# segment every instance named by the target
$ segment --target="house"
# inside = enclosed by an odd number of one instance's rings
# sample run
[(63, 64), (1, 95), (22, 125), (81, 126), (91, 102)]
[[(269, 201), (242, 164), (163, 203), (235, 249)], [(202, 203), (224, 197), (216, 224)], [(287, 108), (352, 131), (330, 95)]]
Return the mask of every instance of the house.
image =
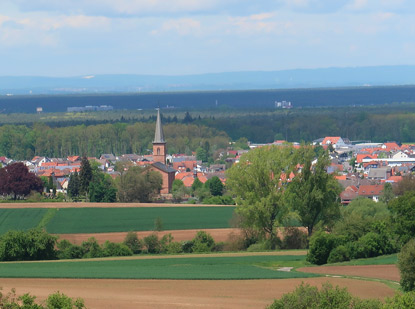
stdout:
[(358, 196), (360, 197), (364, 197), (372, 199), (376, 202), (378, 202), (383, 190), (384, 186), (382, 185), (361, 185), (358, 190)]
[(404, 152), (400, 151), (396, 152), (396, 153), (392, 155), (392, 159), (404, 159), (409, 157), (409, 155)]
[(392, 171), (391, 167), (387, 166), (388, 167), (375, 168), (371, 168), (369, 171), (367, 178), (370, 180), (379, 180), (377, 181), (385, 180), (392, 176)]
[(344, 191), (340, 193), (341, 203), (341, 204), (345, 206), (349, 204), (350, 202), (358, 197), (358, 188), (355, 186), (348, 186)]
[(401, 150), (401, 147), (395, 142), (389, 142), (382, 144), (381, 148), (385, 150), (386, 151), (390, 152), (397, 151)]
[(347, 146), (341, 137), (325, 137), (322, 142), (321, 145), (323, 146), (327, 146), (332, 145), (334, 149), (339, 148)]

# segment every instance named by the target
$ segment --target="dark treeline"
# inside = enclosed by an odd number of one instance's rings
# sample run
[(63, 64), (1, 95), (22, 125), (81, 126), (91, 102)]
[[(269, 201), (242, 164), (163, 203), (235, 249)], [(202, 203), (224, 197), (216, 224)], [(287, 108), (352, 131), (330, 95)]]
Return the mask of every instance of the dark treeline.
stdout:
[[(16, 159), (30, 159), (36, 155), (54, 157), (64, 157), (72, 155), (78, 155), (99, 156), (104, 153), (123, 154), (130, 153), (147, 154), (152, 147), (155, 125), (154, 123), (138, 123), (132, 124), (117, 123), (113, 124), (104, 124), (88, 126), (82, 125), (57, 128), (51, 128), (43, 124), (36, 124), (31, 127), (20, 125), (5, 125), (0, 128), (0, 155)], [(168, 142), (168, 153), (185, 153), (189, 154), (200, 146), (208, 142), (212, 151), (228, 147), (229, 138), (226, 134), (215, 129), (191, 124), (171, 124), (164, 125), (165, 136)]]
[(396, 102), (415, 102), (415, 86), (387, 86), (383, 87), (361, 87), (339, 88), (291, 89), (252, 90), (240, 91), (205, 91), (142, 93), (126, 94), (98, 94), (82, 95), (20, 96), (0, 97), (0, 111), (7, 113), (35, 113), (37, 107), (42, 107), (45, 112), (64, 112), (68, 107), (94, 105), (110, 105), (117, 109), (126, 109), (130, 110), (143, 109), (155, 109), (159, 104), (162, 108), (167, 105), (189, 110), (211, 109), (217, 106), (228, 106), (232, 108), (255, 110), (259, 108), (272, 108), (275, 101), (289, 100), (297, 107), (336, 106), (367, 105), (378, 105)]

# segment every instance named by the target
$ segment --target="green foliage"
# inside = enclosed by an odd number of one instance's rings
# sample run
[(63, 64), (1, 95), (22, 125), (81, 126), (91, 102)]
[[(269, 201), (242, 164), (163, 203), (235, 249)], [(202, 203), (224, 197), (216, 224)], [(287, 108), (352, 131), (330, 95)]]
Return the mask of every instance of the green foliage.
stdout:
[(331, 250), (330, 254), (327, 260), (327, 263), (336, 263), (340, 262), (349, 261), (350, 259), (350, 251), (347, 247), (343, 245), (340, 245)]
[(133, 251), (126, 245), (122, 243), (115, 243), (107, 241), (103, 244), (102, 249), (102, 255), (107, 257), (114, 256), (129, 256), (133, 255)]
[(117, 179), (118, 197), (121, 202), (147, 202), (151, 201), (152, 197), (160, 191), (162, 184), (162, 178), (160, 173), (153, 171), (145, 170), (139, 167), (131, 167), (128, 171), (124, 173), (119, 177)]
[(202, 147), (198, 147), (196, 150), (196, 158), (197, 160), (201, 160), (203, 162), (207, 162), (208, 160), (208, 155), (207, 151), (203, 148)]
[(153, 233), (143, 239), (145, 247), (147, 252), (151, 254), (155, 254), (160, 253), (161, 249), (161, 245), (157, 235)]
[(224, 186), (219, 177), (215, 176), (213, 177), (207, 181), (206, 181), (205, 185), (209, 190), (212, 196), (222, 196), (224, 188)]
[(340, 288), (339, 286), (333, 287), (330, 283), (326, 282), (319, 291), (317, 287), (302, 283), (294, 292), (284, 294), (282, 298), (274, 301), (275, 302), (268, 307), (270, 309), (279, 309), (320, 308), (324, 309), (339, 308), (355, 308), (378, 309), (383, 308), (382, 303), (378, 300), (363, 300), (359, 298), (352, 297), (346, 288)]
[(80, 181), (79, 176), (77, 171), (76, 171), (72, 174), (71, 174), (69, 179), (67, 191), (68, 195), (74, 200), (76, 201), (79, 196), (80, 192)]
[(103, 250), (94, 237), (92, 237), (87, 240), (87, 241), (82, 242), (81, 247), (83, 251), (83, 258), (95, 258), (102, 257), (103, 255)]
[(134, 254), (138, 254), (142, 252), (143, 247), (143, 243), (138, 237), (136, 232), (129, 231), (131, 232), (128, 232), (123, 242)]
[(386, 298), (386, 302), (384, 306), (385, 309), (394, 309), (411, 308), (415, 308), (415, 292), (413, 291), (401, 294), (395, 294), (395, 296), (391, 298)]
[(282, 173), (289, 174), (292, 166), (296, 164), (294, 157), (295, 149), (288, 147), (277, 147), (271, 146), (257, 148), (247, 153), (242, 156), (239, 163), (232, 166), (227, 173), (227, 186), (237, 198), (237, 209), (236, 211), (241, 218), (241, 227), (248, 227), (260, 231), (270, 239), (275, 238), (275, 230), (278, 225), (282, 224), (286, 217), (289, 209), (284, 201), (284, 192), (286, 187), (286, 183), (280, 180)]
[(375, 232), (370, 232), (360, 237), (358, 241), (349, 244), (351, 254), (351, 258), (364, 258), (377, 257), (375, 256), (390, 254), (396, 252), (396, 248), (394, 246), (391, 242), (387, 234), (383, 233)]
[(384, 203), (387, 204), (392, 200), (395, 198), (395, 193), (394, 195), (392, 184), (390, 183), (385, 183), (384, 186), (382, 193), (379, 200)]
[(58, 292), (55, 293), (48, 296), (46, 300), (46, 308), (49, 309), (70, 309), (74, 308), (78, 309), (85, 308), (84, 302), (82, 298), (78, 298), (75, 300), (58, 291)]
[(393, 187), (393, 193), (397, 196), (401, 196), (405, 194), (406, 192), (415, 191), (415, 175), (410, 174), (403, 177), (404, 178)]
[(415, 237), (415, 191), (408, 191), (403, 195), (391, 201), (389, 205), (391, 212), (392, 222), (395, 233), (396, 233), (401, 244), (407, 243), (410, 239)]
[(203, 187), (203, 183), (198, 179), (200, 178), (195, 178), (193, 183), (191, 187), (191, 188), (193, 192)]
[(326, 233), (321, 231), (316, 233), (310, 238), (309, 249), (307, 256), (307, 261), (313, 264), (321, 265), (326, 264), (331, 252), (339, 243), (339, 239), (335, 235)]
[(70, 243), (68, 240), (62, 240), (57, 243), (57, 249), (58, 247), (57, 256), (60, 259), (82, 259), (85, 253), (83, 247)]
[(172, 184), (172, 188), (171, 192), (173, 196), (173, 200), (176, 202), (180, 202), (184, 197), (184, 196), (188, 194), (188, 190), (184, 185), (183, 181), (179, 180), (180, 179), (175, 179)]
[(326, 152), (318, 157), (316, 165), (312, 167), (312, 161), (314, 157), (314, 152), (312, 148), (306, 148), (304, 147), (300, 150), (305, 160), (302, 171), (294, 177), (293, 181), (289, 184), (287, 193), (288, 201), (294, 210), (298, 213), (301, 225), (307, 227), (309, 237), (312, 233), (314, 228), (319, 222), (324, 225), (331, 224), (339, 217), (340, 213), (338, 198), (341, 191), (340, 186), (336, 179), (325, 171), (330, 162), (328, 155)]
[(208, 205), (235, 205), (235, 202), (232, 197), (228, 195), (223, 195), (225, 196), (214, 196), (207, 198), (203, 199), (203, 202), (201, 203)]
[(211, 252), (215, 244), (214, 240), (211, 235), (207, 233), (204, 231), (198, 231), (195, 237), (192, 241), (193, 242), (192, 251), (197, 253), (204, 252)]
[(116, 201), (116, 196), (117, 190), (114, 185), (111, 176), (102, 172), (97, 169), (93, 170), (93, 176), (89, 184), (89, 202), (103, 202), (107, 203)]
[(0, 293), (0, 308), (9, 309), (70, 309), (74, 308), (79, 309), (85, 308), (84, 302), (82, 298), (73, 299), (58, 291), (58, 292), (49, 295), (45, 302), (45, 306), (40, 304), (35, 303), (36, 296), (33, 296), (28, 293), (17, 297), (14, 287), (11, 291), (6, 294)]
[[(401, 277), (401, 286), (404, 291), (415, 291), (415, 238), (411, 238), (402, 248), (401, 251), (398, 255), (398, 267), (400, 271)], [(412, 301), (415, 301), (414, 297), (415, 293), (412, 293)]]
[(89, 185), (92, 179), (93, 175), (92, 169), (89, 161), (87, 157), (83, 156), (81, 160), (81, 164), (79, 176), (79, 190), (80, 194), (82, 194), (87, 195), (89, 191)]
[(32, 229), (26, 232), (22, 231), (10, 231), (0, 237), (0, 261), (16, 261), (39, 260), (48, 260), (56, 258), (56, 252), (54, 248), (56, 243), (56, 237), (48, 234), (44, 231), (39, 229)]

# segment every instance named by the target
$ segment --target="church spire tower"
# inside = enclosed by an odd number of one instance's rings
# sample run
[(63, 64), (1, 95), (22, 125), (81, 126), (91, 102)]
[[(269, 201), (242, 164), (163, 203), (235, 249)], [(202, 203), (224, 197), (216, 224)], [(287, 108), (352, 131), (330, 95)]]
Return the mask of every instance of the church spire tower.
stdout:
[(164, 139), (164, 135), (161, 122), (160, 109), (161, 108), (158, 108), (157, 119), (156, 124), (155, 135), (153, 143), (153, 161), (155, 162), (159, 162), (165, 164), (166, 164), (166, 143)]

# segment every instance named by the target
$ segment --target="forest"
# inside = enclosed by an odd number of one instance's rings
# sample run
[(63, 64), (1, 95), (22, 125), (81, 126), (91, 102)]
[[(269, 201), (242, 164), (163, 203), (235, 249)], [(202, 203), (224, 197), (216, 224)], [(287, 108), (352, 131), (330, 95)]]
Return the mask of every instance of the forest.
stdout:
[[(352, 107), (296, 108), (288, 110), (262, 109), (255, 111), (229, 109), (192, 111), (188, 112), (166, 109), (162, 110), (162, 120), (169, 153), (191, 153), (208, 142), (211, 157), (219, 150), (227, 148), (232, 141), (247, 140), (253, 143), (269, 143), (275, 140), (286, 140), (290, 142), (308, 142), (327, 136), (341, 136), (352, 141), (366, 141), (379, 142), (394, 141), (404, 143), (414, 142), (415, 128), (415, 103), (399, 103), (383, 105)], [(22, 114), (0, 115), (0, 155), (16, 159), (31, 159), (34, 155), (54, 157), (62, 157), (85, 154), (98, 157), (105, 152), (117, 155), (128, 153), (149, 154), (155, 126), (155, 111), (113, 111), (109, 112), (34, 114)]]

